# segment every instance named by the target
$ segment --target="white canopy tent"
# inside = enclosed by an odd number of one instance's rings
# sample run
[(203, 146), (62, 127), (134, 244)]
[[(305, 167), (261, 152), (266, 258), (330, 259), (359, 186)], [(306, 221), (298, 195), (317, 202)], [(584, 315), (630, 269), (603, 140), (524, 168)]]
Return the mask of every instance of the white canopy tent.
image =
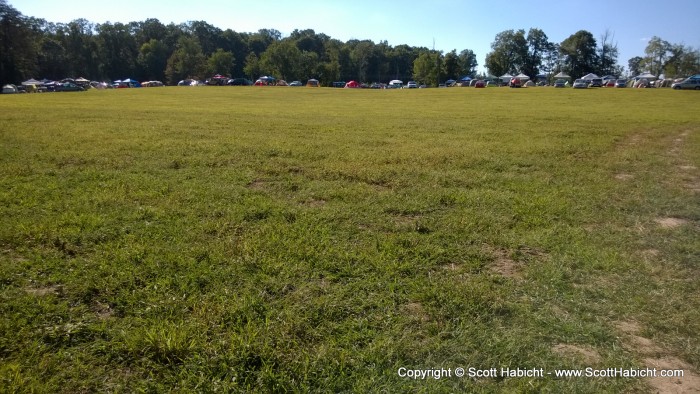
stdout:
[(530, 77), (522, 73), (521, 73), (514, 77), (519, 79), (523, 82), (527, 82), (526, 81), (530, 80)]
[(652, 74), (648, 72), (645, 72), (635, 77), (638, 79), (656, 80), (658, 78)]
[(591, 73), (589, 73), (581, 78), (581, 79), (586, 80), (599, 79), (600, 77), (595, 74)]
[(499, 77), (503, 83), (509, 83), (511, 78), (514, 77), (508, 73), (505, 74)]

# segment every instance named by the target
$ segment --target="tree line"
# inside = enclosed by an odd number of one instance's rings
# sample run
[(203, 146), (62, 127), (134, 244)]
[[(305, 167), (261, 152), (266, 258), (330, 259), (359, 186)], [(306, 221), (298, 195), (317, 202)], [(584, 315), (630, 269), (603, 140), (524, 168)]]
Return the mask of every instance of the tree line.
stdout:
[[(157, 18), (138, 22), (94, 24), (82, 18), (66, 23), (56, 23), (23, 15), (4, 0), (0, 0), (0, 83), (15, 83), (30, 78), (58, 79), (81, 76), (93, 80), (132, 78), (139, 80), (157, 80), (172, 84), (187, 78), (203, 79), (214, 74), (254, 79), (262, 75), (271, 75), (288, 80), (307, 80), (314, 77), (327, 86), (334, 81), (386, 82), (391, 79), (414, 80), (435, 86), (447, 79), (456, 79), (463, 76), (476, 77), (477, 65), (476, 54), (470, 49), (445, 53), (423, 47), (404, 45), (391, 46), (385, 41), (357, 40), (341, 41), (310, 29), (293, 31), (287, 38), (275, 29), (264, 29), (249, 33), (217, 28), (204, 21), (163, 24)], [(490, 74), (497, 76), (507, 73), (524, 73), (533, 77), (538, 74), (564, 71), (575, 77), (591, 72), (618, 75), (624, 71), (617, 63), (618, 50), (611, 34), (607, 30), (598, 42), (589, 31), (579, 31), (560, 43), (552, 43), (541, 29), (530, 29), (526, 34), (524, 30), (507, 30), (496, 35), (484, 63)], [(629, 73), (635, 74), (642, 70), (674, 76), (687, 75), (698, 71), (700, 60), (697, 50), (653, 37), (644, 56), (629, 60)]]
[[(533, 28), (525, 34), (524, 30), (507, 30), (497, 34), (491, 46), (492, 51), (487, 54), (485, 65), (492, 74), (498, 76), (507, 73), (523, 73), (529, 76), (533, 76), (543, 73), (551, 74), (563, 71), (573, 77), (578, 78), (588, 73), (594, 73), (601, 76), (608, 75), (620, 76), (624, 74), (624, 68), (618, 64), (618, 47), (611, 32), (607, 29), (597, 41), (591, 32), (581, 30), (573, 34), (560, 43), (551, 42), (542, 30)], [(628, 61), (628, 76), (635, 76), (647, 71), (657, 76), (663, 73), (668, 77), (682, 77), (700, 72), (700, 52), (694, 48), (679, 44), (673, 44), (654, 36), (645, 48), (645, 57), (637, 56)]]
[(386, 41), (354, 40), (343, 42), (310, 29), (293, 31), (287, 38), (275, 29), (264, 29), (251, 33), (237, 32), (230, 29), (222, 30), (203, 21), (194, 21), (178, 24), (163, 24), (157, 18), (138, 22), (94, 24), (84, 19), (77, 19), (67, 23), (55, 23), (23, 15), (4, 0), (0, 1), (0, 83), (15, 83), (30, 77), (56, 79), (81, 76), (93, 80), (110, 80), (130, 77), (139, 80), (158, 80), (173, 84), (185, 78), (203, 79), (214, 74), (254, 79), (262, 75), (271, 75), (288, 80), (316, 78), (327, 84), (337, 81), (387, 81), (391, 79), (413, 79), (415, 60), (430, 58), (430, 63), (416, 67), (423, 83), (435, 84), (443, 78), (475, 74), (477, 65), (476, 56), (472, 50), (452, 51), (445, 54), (425, 48), (406, 45), (389, 46)]

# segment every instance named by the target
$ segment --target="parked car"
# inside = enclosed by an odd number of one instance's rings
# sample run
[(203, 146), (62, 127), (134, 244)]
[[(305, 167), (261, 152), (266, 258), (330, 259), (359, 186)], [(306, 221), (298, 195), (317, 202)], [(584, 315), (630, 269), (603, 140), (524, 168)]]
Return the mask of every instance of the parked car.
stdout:
[(565, 88), (566, 86), (566, 80), (562, 79), (559, 79), (555, 81), (554, 86), (556, 88)]
[(232, 86), (249, 86), (253, 85), (253, 82), (245, 78), (233, 78), (235, 79), (230, 79), (227, 83), (227, 85)]
[(689, 78), (680, 82), (674, 83), (672, 84), (672, 88), (678, 90), (685, 89), (689, 89), (700, 90), (700, 79), (696, 78)]
[(485, 88), (486, 86), (486, 85), (485, 81), (481, 80), (479, 80), (475, 83), (474, 87), (477, 88)]
[(341, 81), (335, 81), (337, 82), (333, 82), (333, 84), (332, 84), (334, 88), (344, 88), (346, 83), (347, 82)]
[(301, 82), (299, 81), (294, 81), (290, 83), (289, 82), (289, 86), (295, 87), (299, 87), (303, 86)]
[(615, 87), (618, 88), (625, 88), (627, 85), (627, 81), (624, 79), (619, 79), (615, 81)]
[(578, 79), (574, 81), (573, 88), (577, 89), (584, 88), (584, 89), (589, 87), (588, 81), (582, 79)]
[(603, 83), (602, 79), (600, 78), (592, 78), (589, 83), (589, 87), (602, 87)]
[(406, 86), (406, 88), (411, 89), (418, 88), (418, 84), (414, 81), (409, 81)]
[(57, 85), (55, 91), (59, 92), (76, 91), (82, 91), (86, 90), (82, 87), (76, 84), (70, 82), (67, 82)]
[(520, 79), (518, 78), (512, 78), (510, 81), (509, 86), (512, 88), (520, 88), (522, 87), (522, 83)]

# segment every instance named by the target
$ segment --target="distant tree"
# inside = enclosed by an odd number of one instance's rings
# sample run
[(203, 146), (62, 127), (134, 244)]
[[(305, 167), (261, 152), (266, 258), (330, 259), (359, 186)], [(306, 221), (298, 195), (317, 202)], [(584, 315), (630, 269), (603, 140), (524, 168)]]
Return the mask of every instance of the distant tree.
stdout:
[(654, 36), (648, 43), (647, 47), (645, 49), (646, 56), (644, 57), (643, 66), (649, 72), (657, 76), (663, 72), (663, 69), (668, 58), (671, 48), (671, 44), (668, 42), (656, 36)]
[(475, 77), (478, 64), (476, 54), (472, 50), (468, 49), (463, 49), (459, 55), (460, 75), (465, 76)]
[(137, 62), (142, 71), (141, 72), (144, 79), (151, 80), (156, 80), (163, 81), (165, 78), (165, 70), (167, 66), (168, 58), (168, 48), (162, 41), (155, 39), (151, 39), (151, 40), (143, 44), (139, 50), (139, 54), (137, 58)]
[(281, 40), (273, 42), (261, 56), (260, 61), (263, 73), (271, 74), (282, 79), (296, 78), (296, 71), (299, 70), (301, 62), (301, 53), (292, 40)]
[(563, 60), (560, 51), (559, 44), (551, 43), (551, 46), (547, 48), (543, 56), (542, 71), (551, 75), (557, 74), (558, 72), (562, 71), (563, 67)]
[(456, 50), (453, 50), (445, 54), (443, 61), (443, 69), (444, 75), (448, 78), (456, 79), (462, 76), (462, 68)]
[(136, 46), (136, 42), (128, 26), (121, 23), (110, 24), (109, 22), (96, 26), (97, 33), (97, 40), (102, 67), (100, 73), (102, 77), (108, 77), (113, 79), (120, 78), (134, 77), (134, 73), (136, 70), (137, 57), (139, 52)]
[(231, 72), (233, 68), (235, 59), (232, 53), (222, 49), (218, 49), (207, 59), (208, 66), (208, 70), (209, 74), (219, 74), (231, 77)]
[(222, 30), (204, 21), (192, 21), (187, 23), (185, 28), (183, 30), (187, 33), (191, 34), (198, 39), (202, 51), (205, 56), (209, 56), (215, 52), (217, 48), (222, 48)]
[(150, 18), (142, 22), (134, 22), (130, 23), (130, 28), (133, 32), (137, 44), (139, 48), (144, 44), (154, 39), (163, 42), (168, 34), (168, 29), (158, 19)]
[(298, 68), (295, 73), (297, 79), (307, 80), (311, 78), (316, 78), (320, 74), (319, 67), (319, 57), (317, 53), (313, 51), (301, 51), (301, 55), (299, 63)]
[(245, 75), (249, 77), (252, 80), (256, 80), (262, 74), (262, 70), (258, 56), (254, 52), (250, 52), (246, 57), (245, 64), (243, 71)]
[(36, 35), (32, 30), (26, 18), (18, 11), (11, 6), (4, 0), (0, 0), (0, 83), (16, 83), (26, 78), (32, 77), (38, 70), (36, 63), (37, 57), (37, 52)]
[(564, 70), (570, 75), (575, 78), (579, 78), (587, 73), (594, 72), (597, 68), (598, 63), (596, 49), (597, 47), (596, 40), (590, 32), (584, 30), (580, 30), (563, 41), (560, 45), (560, 51), (564, 58)]
[(386, 83), (391, 79), (407, 80), (412, 78), (414, 66), (414, 62), (418, 56), (418, 51), (407, 45), (398, 45), (389, 51), (387, 55), (387, 69), (388, 77)]
[(638, 75), (642, 73), (642, 68), (644, 60), (642, 57), (637, 56), (628, 60), (628, 71), (630, 75), (630, 76), (634, 76)]
[(97, 41), (94, 35), (95, 25), (82, 18), (71, 21), (64, 27), (63, 41), (63, 45), (66, 50), (66, 57), (68, 68), (68, 76), (92, 78), (98, 78), (102, 76), (101, 69), (103, 69), (103, 61), (100, 55)]
[(413, 69), (413, 79), (421, 83), (431, 86), (438, 86), (440, 80), (440, 76), (438, 73), (438, 69), (440, 53), (436, 51), (427, 51), (427, 50), (420, 53), (418, 57), (414, 62)]
[(544, 57), (545, 57), (553, 45), (548, 39), (547, 35), (540, 29), (531, 28), (528, 32), (526, 39), (527, 40), (528, 48), (527, 54), (525, 57), (521, 71), (525, 74), (534, 78), (535, 76), (539, 74), (542, 67)]
[(279, 31), (272, 29), (261, 29), (257, 32), (249, 36), (248, 43), (249, 49), (255, 53), (259, 57), (272, 43), (281, 39), (281, 34)]
[(491, 45), (492, 51), (486, 55), (486, 66), (493, 75), (501, 75), (505, 73), (517, 73), (521, 71), (527, 60), (528, 54), (528, 46), (524, 30), (507, 30), (497, 34), (494, 41)]
[(55, 80), (63, 78), (63, 77), (68, 74), (66, 55), (67, 57), (66, 51), (60, 40), (56, 39), (54, 36), (46, 34), (41, 38), (39, 51), (37, 57), (38, 75), (47, 78)]
[(206, 70), (206, 58), (202, 52), (198, 39), (194, 37), (182, 36), (178, 41), (177, 47), (168, 60), (165, 74), (167, 79), (170, 84), (175, 84), (180, 80), (187, 78), (201, 78), (205, 76)]
[(690, 47), (680, 44), (671, 45), (670, 51), (670, 55), (665, 64), (664, 69), (664, 74), (668, 77), (682, 77), (691, 75), (700, 72), (700, 52)]
[(617, 65), (618, 51), (617, 43), (613, 42), (614, 36), (609, 30), (606, 30), (600, 38), (600, 46), (597, 51), (598, 59), (599, 63), (597, 72), (602, 76), (605, 75), (610, 75), (619, 76), (622, 72), (621, 68)]
[(370, 40), (365, 40), (359, 41), (355, 40), (351, 44), (350, 56), (354, 67), (354, 74), (353, 79), (364, 82), (368, 81), (373, 78), (378, 78), (380, 73), (380, 56), (375, 44)]

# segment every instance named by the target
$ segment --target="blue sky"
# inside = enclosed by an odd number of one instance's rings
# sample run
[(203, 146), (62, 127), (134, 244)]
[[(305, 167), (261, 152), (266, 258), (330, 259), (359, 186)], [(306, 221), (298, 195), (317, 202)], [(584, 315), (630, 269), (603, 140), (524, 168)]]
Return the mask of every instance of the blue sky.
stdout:
[(403, 44), (433, 48), (444, 51), (470, 49), (475, 52), (482, 72), (485, 57), (496, 34), (504, 30), (541, 28), (553, 42), (560, 42), (579, 30), (589, 30), (597, 40), (607, 30), (614, 34), (620, 54), (617, 62), (626, 67), (629, 58), (643, 55), (648, 40), (655, 35), (672, 43), (680, 43), (700, 49), (700, 0), (670, 0), (652, 3), (641, 0), (531, 1), (515, 2), (452, 0), (431, 0), (418, 2), (387, 0), (344, 0), (332, 1), (310, 0), (298, 1), (264, 0), (249, 1), (201, 0), (184, 3), (174, 0), (125, 0), (117, 1), (73, 0), (8, 0), (11, 5), (25, 15), (38, 17), (54, 22), (67, 22), (81, 17), (95, 23), (139, 21), (154, 17), (164, 23), (203, 20), (222, 29), (230, 28), (240, 32), (253, 32), (263, 28), (278, 29), (285, 36), (295, 29), (312, 29), (343, 41), (354, 39), (386, 40), (392, 46)]

